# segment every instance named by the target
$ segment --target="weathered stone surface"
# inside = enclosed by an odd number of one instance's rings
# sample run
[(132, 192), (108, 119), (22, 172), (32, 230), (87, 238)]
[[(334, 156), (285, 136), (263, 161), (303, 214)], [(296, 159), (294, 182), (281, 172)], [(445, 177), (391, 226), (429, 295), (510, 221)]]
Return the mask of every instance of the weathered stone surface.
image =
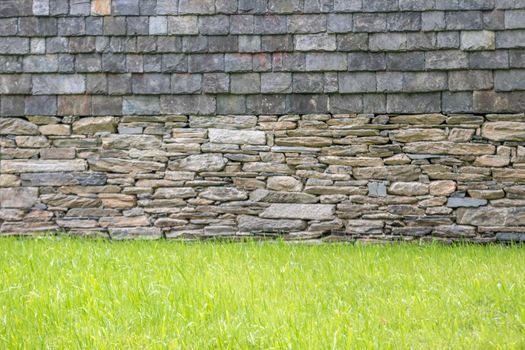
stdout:
[(181, 198), (185, 199), (186, 198), (191, 198), (196, 196), (196, 192), (193, 188), (179, 187), (168, 187), (164, 188), (159, 188), (154, 192), (153, 198), (158, 199), (162, 199)]
[(98, 198), (82, 197), (73, 195), (53, 194), (45, 194), (40, 197), (43, 203), (47, 204), (49, 208), (50, 207), (63, 208), (95, 208), (100, 206), (101, 202)]
[(78, 159), (76, 160), (61, 160), (63, 161), (55, 160), (5, 160), (1, 161), (0, 168), (2, 173), (29, 173), (52, 172), (66, 172), (83, 171), (87, 169), (85, 160)]
[(218, 143), (237, 144), (242, 144), (261, 145), (266, 143), (266, 134), (262, 131), (235, 130), (221, 129), (210, 129), (208, 130), (210, 142)]
[(446, 119), (445, 115), (437, 114), (423, 114), (421, 115), (402, 115), (390, 117), (390, 123), (402, 124), (425, 125), (438, 125), (443, 123)]
[(430, 183), (429, 187), (429, 191), (431, 195), (436, 196), (447, 196), (453, 193), (456, 189), (456, 184), (454, 181), (446, 180), (441, 180), (439, 181), (434, 181)]
[(262, 189), (257, 189), (250, 194), (250, 200), (256, 202), (279, 203), (296, 203), (305, 204), (316, 203), (320, 200), (317, 197), (311, 194), (298, 192), (292, 192), (270, 191)]
[(199, 194), (200, 197), (211, 200), (223, 202), (224, 201), (238, 201), (247, 199), (249, 197), (245, 191), (230, 187), (210, 187)]
[(69, 185), (92, 186), (103, 185), (106, 183), (107, 175), (103, 173), (91, 172), (73, 173), (66, 173), (56, 172), (54, 173), (42, 172), (36, 173), (22, 173), (21, 176), (24, 186), (64, 186)]
[(414, 142), (404, 145), (404, 151), (408, 153), (438, 154), (451, 155), (474, 155), (495, 154), (495, 146), (488, 144), (459, 143), (447, 142), (449, 141), (445, 141), (441, 142)]
[(271, 190), (280, 191), (293, 192), (297, 192), (301, 191), (303, 187), (301, 181), (293, 177), (289, 176), (272, 176), (267, 179), (267, 188)]
[(156, 149), (160, 148), (161, 144), (160, 138), (152, 135), (111, 135), (102, 138), (102, 147), (108, 149), (130, 149), (132, 148), (145, 150), (152, 149)]
[(0, 135), (9, 135), (7, 134), (16, 135), (38, 135), (39, 133), (37, 125), (27, 121), (21, 119), (15, 118), (0, 118)]
[(126, 240), (135, 239), (154, 240), (162, 238), (162, 233), (160, 228), (152, 227), (127, 227), (122, 228), (110, 227), (108, 229), (112, 240)]
[(442, 129), (416, 129), (408, 129), (404, 130), (394, 131), (389, 134), (390, 138), (394, 141), (406, 143), (406, 142), (427, 141), (440, 141), (446, 139), (446, 132)]
[(525, 122), (519, 122), (502, 121), (498, 122), (488, 122), (483, 125), (482, 130), (482, 136), (490, 140), (495, 141), (525, 141)]
[(525, 225), (525, 208), (504, 208), (482, 207), (483, 208), (467, 209), (458, 210), (457, 223), (465, 225), (488, 226), (516, 226)]
[(474, 198), (466, 197), (453, 197), (448, 199), (447, 206), (451, 208), (466, 207), (479, 207), (487, 204), (487, 200), (483, 199)]
[(272, 219), (265, 219), (253, 216), (242, 215), (238, 217), (238, 227), (239, 231), (243, 232), (254, 233), (261, 232), (278, 233), (298, 231), (304, 230), (306, 228), (306, 224), (304, 221), (300, 220), (280, 219), (282, 220)]
[(386, 197), (387, 193), (386, 187), (384, 182), (369, 182), (367, 186), (368, 188), (368, 195), (372, 197)]
[(427, 184), (423, 184), (418, 182), (395, 182), (390, 185), (388, 190), (389, 194), (405, 196), (420, 196), (425, 195), (429, 193), (429, 187)]
[(156, 171), (163, 170), (165, 166), (163, 163), (148, 161), (129, 160), (125, 159), (113, 158), (100, 158), (98, 159), (88, 159), (89, 169), (95, 171), (121, 173), (144, 172), (151, 172)]
[(485, 155), (477, 157), (474, 163), (475, 166), (498, 167), (502, 167), (507, 166), (510, 162), (510, 157), (507, 156), (507, 157), (495, 155)]
[(265, 218), (299, 219), (312, 220), (329, 220), (334, 218), (334, 214), (335, 206), (327, 204), (272, 204), (260, 214), (260, 217)]
[(116, 131), (117, 119), (113, 117), (86, 117), (88, 118), (83, 118), (73, 123), (73, 133), (78, 134), (91, 134), (99, 132), (108, 132), (113, 133)]
[(0, 174), (0, 187), (16, 187), (20, 186), (21, 182), (19, 177), (15, 175), (5, 174)]
[(381, 234), (384, 226), (384, 222), (380, 220), (348, 220), (346, 223), (346, 233), (352, 235)]
[(357, 179), (364, 179), (368, 180), (372, 179), (377, 180), (404, 181), (413, 181), (418, 179), (421, 171), (418, 167), (410, 165), (404, 166), (393, 166), (375, 167), (371, 167), (355, 168), (353, 171), (353, 176)]
[(170, 170), (185, 171), (221, 171), (226, 166), (227, 160), (220, 154), (202, 154), (200, 155), (192, 155), (182, 159), (170, 162), (169, 167)]
[(15, 187), (11, 188), (0, 188), (0, 208), (15, 208), (19, 209), (30, 208), (38, 201), (38, 188), (30, 187)]

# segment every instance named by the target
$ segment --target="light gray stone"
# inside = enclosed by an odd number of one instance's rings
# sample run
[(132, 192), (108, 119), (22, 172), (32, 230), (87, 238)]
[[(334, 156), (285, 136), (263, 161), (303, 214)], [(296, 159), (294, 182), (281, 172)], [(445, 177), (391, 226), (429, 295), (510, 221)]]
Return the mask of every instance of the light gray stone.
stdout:
[(272, 204), (261, 213), (259, 217), (266, 218), (289, 219), (321, 220), (330, 220), (334, 218), (335, 205), (326, 204), (287, 204), (275, 203), (277, 204)]
[(192, 155), (182, 159), (169, 162), (169, 170), (186, 171), (193, 171), (197, 172), (204, 171), (220, 171), (226, 166), (227, 160), (220, 154), (206, 154)]
[(75, 160), (2, 160), (0, 167), (2, 173), (27, 173), (52, 172), (83, 171), (87, 169), (85, 160), (81, 159)]
[(12, 188), (0, 188), (0, 208), (13, 208), (18, 209), (31, 208), (37, 202), (38, 198), (38, 188), (30, 187), (16, 187)]
[(208, 134), (211, 143), (215, 143), (238, 144), (248, 144), (259, 145), (266, 144), (266, 137), (265, 132), (261, 131), (241, 130), (215, 129), (209, 129)]
[(468, 207), (478, 207), (483, 206), (487, 204), (487, 200), (486, 199), (482, 199), (466, 197), (450, 197), (447, 202), (447, 206), (451, 208)]

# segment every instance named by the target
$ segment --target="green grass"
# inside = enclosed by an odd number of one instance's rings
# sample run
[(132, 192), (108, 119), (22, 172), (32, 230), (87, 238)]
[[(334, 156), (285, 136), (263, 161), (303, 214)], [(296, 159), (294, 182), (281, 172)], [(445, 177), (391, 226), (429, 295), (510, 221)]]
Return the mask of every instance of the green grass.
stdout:
[(206, 243), (188, 244), (177, 242), (116, 242), (66, 239), (0, 239), (0, 348), (5, 349), (128, 349), (158, 348), (181, 349), (331, 349), (525, 349), (525, 247), (412, 245), (379, 246), (327, 245), (290, 245), (282, 243)]

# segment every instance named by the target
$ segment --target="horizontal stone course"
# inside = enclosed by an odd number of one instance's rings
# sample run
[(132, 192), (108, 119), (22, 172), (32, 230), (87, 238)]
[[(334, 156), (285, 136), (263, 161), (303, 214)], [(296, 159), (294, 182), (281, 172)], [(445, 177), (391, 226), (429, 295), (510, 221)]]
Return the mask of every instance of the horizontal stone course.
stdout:
[(193, 115), (97, 117), (28, 116), (1, 119), (0, 231), (2, 235), (65, 229), (74, 234), (98, 232), (100, 236), (115, 239), (133, 239), (237, 237), (269, 235), (295, 239), (400, 240), (481, 241), (516, 240), (507, 233), (525, 231), (522, 198), (525, 194), (525, 142), (523, 134), (525, 115), (521, 114), (353, 114), (218, 115), (213, 117)]

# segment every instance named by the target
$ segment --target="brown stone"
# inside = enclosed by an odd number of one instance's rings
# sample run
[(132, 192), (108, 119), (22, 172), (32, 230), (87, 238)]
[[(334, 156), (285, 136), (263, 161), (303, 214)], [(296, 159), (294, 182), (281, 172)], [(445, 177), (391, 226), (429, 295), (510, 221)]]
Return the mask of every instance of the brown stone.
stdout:
[(430, 183), (429, 190), (430, 194), (434, 196), (447, 196), (453, 193), (456, 189), (456, 183), (453, 181), (445, 180), (442, 180), (438, 181), (434, 181)]
[(507, 157), (495, 155), (485, 155), (477, 157), (474, 163), (475, 166), (490, 167), (502, 167), (507, 166), (510, 162), (510, 157), (507, 156)]
[(73, 123), (73, 133), (78, 134), (93, 134), (99, 132), (104, 132), (115, 133), (118, 120), (114, 117), (106, 116), (108, 117), (92, 117), (82, 118), (77, 121)]
[(87, 95), (62, 95), (58, 97), (58, 115), (64, 115), (83, 116), (91, 114), (91, 96)]
[(88, 162), (90, 170), (95, 171), (99, 171), (119, 173), (149, 172), (159, 171), (164, 169), (165, 165), (162, 163), (147, 161), (130, 160), (126, 159), (112, 158), (102, 158), (98, 159), (89, 159)]
[(103, 217), (99, 219), (99, 223), (101, 227), (132, 227), (149, 226), (150, 222), (147, 216), (124, 217), (120, 216), (114, 217)]
[(48, 125), (42, 125), (38, 128), (41, 134), (44, 135), (54, 135), (61, 136), (70, 135), (71, 131), (70, 125), (64, 124), (50, 124)]
[(302, 190), (302, 182), (297, 179), (293, 177), (289, 176), (272, 176), (267, 179), (267, 188), (271, 190), (279, 191), (294, 192), (298, 192)]
[(136, 204), (136, 200), (135, 196), (131, 195), (119, 194), (102, 193), (97, 196), (101, 199), (104, 208), (133, 208)]
[(482, 127), (482, 136), (490, 140), (497, 141), (525, 141), (525, 122), (519, 122), (501, 121), (499, 122), (486, 122)]
[(398, 165), (394, 166), (374, 167), (369, 167), (357, 168), (353, 169), (353, 175), (356, 179), (377, 180), (404, 181), (411, 181), (418, 180), (421, 170), (419, 167), (411, 165)]
[(17, 187), (21, 185), (21, 182), (18, 176), (14, 175), (6, 174), (0, 174), (0, 187)]
[(425, 195), (429, 193), (429, 185), (417, 182), (395, 182), (390, 185), (388, 192), (389, 194), (405, 196), (420, 196)]
[(41, 159), (74, 159), (76, 154), (76, 152), (75, 148), (45, 148), (40, 151), (40, 155)]
[(97, 16), (97, 15), (102, 16), (107, 16), (111, 14), (111, 0), (92, 0), (91, 5), (91, 14)]
[(46, 137), (42, 136), (18, 136), (15, 138), (17, 147), (24, 148), (42, 148), (47, 147), (49, 146), (49, 142)]
[(438, 141), (445, 140), (447, 136), (443, 129), (422, 129), (414, 128), (412, 129), (404, 129), (390, 132), (389, 134), (390, 138), (394, 141), (401, 142), (405, 143), (405, 142), (428, 141)]

